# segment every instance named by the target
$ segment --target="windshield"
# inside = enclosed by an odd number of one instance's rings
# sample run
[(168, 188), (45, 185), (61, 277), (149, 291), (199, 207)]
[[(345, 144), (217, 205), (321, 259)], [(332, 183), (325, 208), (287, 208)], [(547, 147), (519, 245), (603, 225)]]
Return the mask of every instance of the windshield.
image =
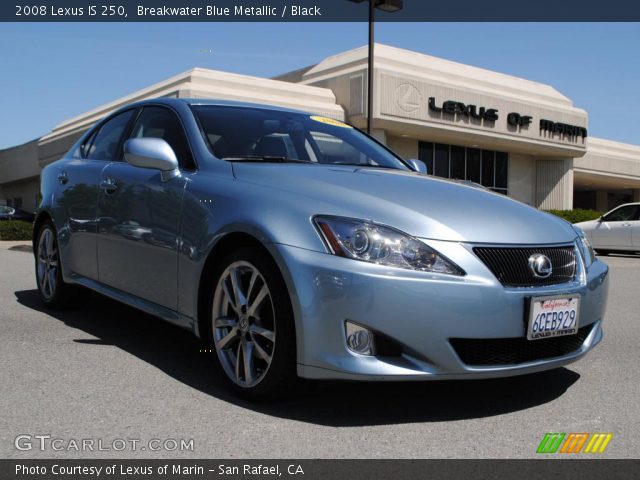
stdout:
[(199, 105), (193, 108), (211, 150), (216, 157), (232, 161), (247, 160), (251, 161), (272, 160), (380, 167), (406, 170), (410, 170), (399, 158), (358, 130), (346, 124), (326, 117), (283, 111), (244, 107)]

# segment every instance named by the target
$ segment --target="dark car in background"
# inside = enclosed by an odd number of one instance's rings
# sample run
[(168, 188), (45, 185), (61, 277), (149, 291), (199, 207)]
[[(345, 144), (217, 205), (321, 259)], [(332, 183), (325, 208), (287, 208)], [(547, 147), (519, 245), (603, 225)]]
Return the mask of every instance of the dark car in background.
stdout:
[(34, 214), (23, 210), (14, 208), (9, 206), (0, 206), (0, 220), (19, 220), (28, 222), (33, 223), (35, 216)]

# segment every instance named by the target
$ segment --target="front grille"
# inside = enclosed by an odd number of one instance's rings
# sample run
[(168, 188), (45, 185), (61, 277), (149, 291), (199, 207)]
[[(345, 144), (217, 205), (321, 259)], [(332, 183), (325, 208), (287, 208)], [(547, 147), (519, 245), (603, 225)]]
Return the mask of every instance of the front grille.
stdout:
[[(570, 246), (533, 248), (487, 247), (474, 247), (474, 252), (485, 264), (503, 285), (516, 287), (539, 286), (550, 285), (568, 282), (574, 279), (576, 272), (576, 258), (574, 246)], [(542, 254), (547, 256), (552, 264), (552, 274), (546, 278), (536, 277), (529, 266), (529, 258), (535, 254)]]
[(450, 339), (450, 343), (463, 363), (473, 366), (488, 365), (510, 365), (563, 356), (579, 350), (591, 331), (593, 324), (579, 328), (575, 335), (568, 335), (538, 340), (528, 340), (524, 337), (489, 339), (476, 339), (454, 338)]

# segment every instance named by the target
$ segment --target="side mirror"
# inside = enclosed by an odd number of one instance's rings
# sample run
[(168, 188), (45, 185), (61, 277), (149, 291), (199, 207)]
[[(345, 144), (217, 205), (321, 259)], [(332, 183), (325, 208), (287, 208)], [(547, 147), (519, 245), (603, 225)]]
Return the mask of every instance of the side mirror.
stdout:
[(422, 161), (417, 159), (408, 159), (407, 162), (414, 171), (420, 174), (424, 174), (424, 175), (428, 174), (427, 168), (426, 164)]
[(165, 181), (179, 175), (179, 165), (175, 154), (171, 147), (165, 140), (156, 138), (134, 138), (126, 141), (124, 145), (124, 157), (127, 163), (136, 167), (159, 170), (162, 175), (162, 180)]

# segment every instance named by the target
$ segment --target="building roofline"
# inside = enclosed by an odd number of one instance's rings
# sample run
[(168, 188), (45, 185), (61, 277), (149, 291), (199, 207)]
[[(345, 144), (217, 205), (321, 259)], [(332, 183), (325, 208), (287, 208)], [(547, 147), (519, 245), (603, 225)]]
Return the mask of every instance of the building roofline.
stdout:
[(614, 157), (625, 157), (640, 162), (640, 145), (636, 145), (632, 144), (614, 141), (595, 137), (588, 137), (587, 142), (587, 152), (591, 154), (596, 154)]
[[(452, 86), (516, 99), (520, 101), (542, 103), (580, 112), (586, 115), (586, 111), (574, 106), (569, 98), (550, 85), (490, 70), (383, 44), (375, 43), (375, 70), (392, 69), (414, 77), (443, 82)], [(367, 45), (327, 57), (305, 73), (303, 81), (307, 83), (314, 83), (334, 76), (337, 72), (366, 66), (368, 55)]]
[(25, 142), (24, 142), (20, 144), (0, 149), (0, 155), (7, 153), (9, 153), (13, 150), (16, 150), (24, 147), (30, 144), (32, 144), (37, 143), (40, 139), (40, 137), (38, 137)]
[(141, 89), (66, 120), (55, 126), (51, 132), (41, 137), (40, 142), (45, 143), (70, 134), (85, 130), (102, 118), (124, 106), (152, 98), (191, 96), (220, 96), (222, 102), (225, 96), (227, 101), (241, 101), (255, 97), (257, 101), (251, 102), (257, 105), (273, 105), (297, 111), (306, 111), (295, 107), (308, 106), (307, 110), (317, 113), (321, 113), (344, 120), (344, 111), (335, 101), (335, 96), (330, 89), (301, 84), (294, 84), (284, 81), (196, 67), (145, 88)]

